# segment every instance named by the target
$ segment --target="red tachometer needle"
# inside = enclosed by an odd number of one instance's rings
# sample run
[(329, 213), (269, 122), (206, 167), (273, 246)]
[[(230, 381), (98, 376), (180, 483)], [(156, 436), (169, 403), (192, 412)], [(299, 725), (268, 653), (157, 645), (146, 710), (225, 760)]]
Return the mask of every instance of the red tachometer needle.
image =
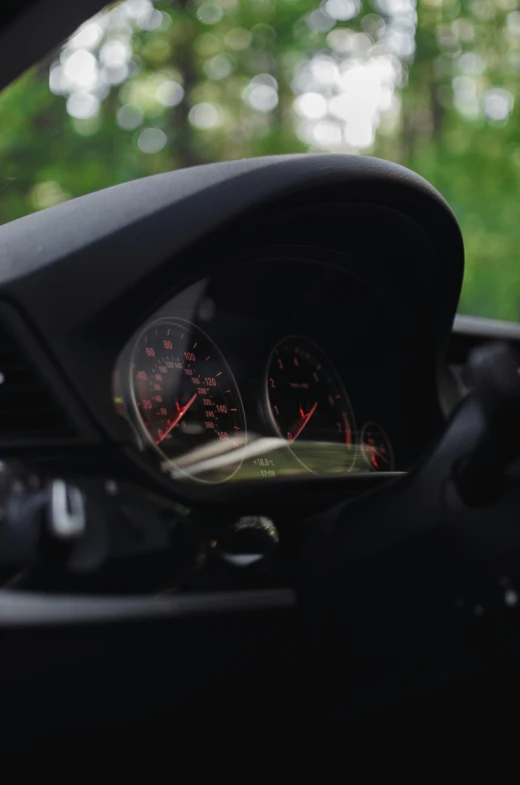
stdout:
[(166, 430), (162, 433), (161, 437), (155, 440), (155, 444), (160, 444), (169, 434), (173, 429), (180, 421), (184, 416), (195, 400), (197, 396), (196, 392), (183, 407), (179, 407), (178, 403), (176, 403), (177, 409), (177, 415), (175, 419), (171, 422)]
[(317, 408), (318, 402), (315, 402), (307, 414), (304, 413), (301, 406), (300, 409), (301, 419), (297, 423), (297, 429), (294, 434), (290, 432), (288, 434), (288, 440), (291, 442), (295, 441), (303, 430), (313, 415)]
[(374, 451), (371, 456), (370, 460), (374, 468), (379, 468), (379, 462), (377, 461), (381, 460), (385, 462), (386, 463), (388, 463), (388, 461), (382, 453), (378, 450), (374, 448)]

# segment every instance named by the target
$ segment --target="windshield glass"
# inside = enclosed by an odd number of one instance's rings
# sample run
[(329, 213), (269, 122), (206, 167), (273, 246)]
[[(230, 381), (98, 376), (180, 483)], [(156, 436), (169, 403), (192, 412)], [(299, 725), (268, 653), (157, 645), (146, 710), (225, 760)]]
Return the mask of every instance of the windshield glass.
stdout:
[(520, 190), (520, 117), (515, 102), (520, 74), (520, 17), (516, 0), (350, 0), (233, 0), (173, 2), (126, 0), (109, 7), (85, 24), (58, 50), (0, 94), (0, 224), (94, 190), (143, 176), (217, 160), (290, 152), (327, 151), (375, 155), (405, 164), (427, 178), (442, 192), (457, 213), (465, 238), (467, 262), (460, 312), (520, 322), (520, 266), (516, 261), (520, 240), (517, 201)]

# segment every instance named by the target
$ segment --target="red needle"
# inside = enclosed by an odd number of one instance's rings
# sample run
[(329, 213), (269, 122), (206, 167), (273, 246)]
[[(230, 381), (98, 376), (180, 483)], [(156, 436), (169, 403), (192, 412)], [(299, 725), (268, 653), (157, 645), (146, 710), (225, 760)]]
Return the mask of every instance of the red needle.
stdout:
[[(372, 444), (365, 442), (365, 447), (369, 453), (369, 458), (370, 462), (375, 469), (378, 470), (380, 469), (380, 460), (388, 464), (388, 460), (382, 452), (382, 451)], [(385, 450), (384, 446), (382, 449)]]
[(197, 396), (196, 392), (190, 399), (183, 407), (179, 407), (178, 402), (176, 402), (176, 405), (178, 412), (176, 417), (173, 421), (168, 427), (162, 434), (160, 438), (155, 440), (155, 444), (160, 444), (169, 434), (177, 424), (178, 424), (195, 400)]
[(290, 432), (288, 435), (288, 439), (292, 442), (295, 441), (305, 427), (317, 408), (318, 402), (315, 402), (308, 413), (304, 414), (301, 405), (300, 408), (300, 413), (302, 416), (301, 421), (297, 430), (293, 436)]

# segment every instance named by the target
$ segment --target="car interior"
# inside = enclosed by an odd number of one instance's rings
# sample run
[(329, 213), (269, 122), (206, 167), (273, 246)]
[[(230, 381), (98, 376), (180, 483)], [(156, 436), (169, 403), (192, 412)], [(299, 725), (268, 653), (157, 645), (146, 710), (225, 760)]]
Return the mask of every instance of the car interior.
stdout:
[[(223, 161), (151, 175), (58, 203), (0, 226), (0, 680), (6, 736), (12, 749), (107, 750), (115, 757), (132, 748), (170, 758), (174, 741), (225, 738), (232, 754), (234, 738), (267, 748), (269, 739), (340, 734), (389, 734), (414, 726), (505, 722), (518, 688), (520, 642), (519, 589), (520, 429), (519, 324), (457, 314), (464, 273), (464, 244), (457, 218), (441, 194), (421, 176), (398, 164), (365, 155), (309, 152)], [(104, 2), (11, 1), (0, 9), (0, 79), (5, 86), (102, 8)]]

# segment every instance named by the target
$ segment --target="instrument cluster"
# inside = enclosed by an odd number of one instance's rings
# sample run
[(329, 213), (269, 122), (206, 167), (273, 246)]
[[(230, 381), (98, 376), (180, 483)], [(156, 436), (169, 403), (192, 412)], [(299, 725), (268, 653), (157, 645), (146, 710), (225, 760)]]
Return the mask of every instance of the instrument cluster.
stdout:
[[(191, 284), (156, 311), (131, 339), (120, 356), (114, 376), (114, 396), (119, 413), (132, 425), (136, 443), (176, 479), (213, 483), (304, 475), (340, 475), (405, 470), (413, 450), (407, 439), (403, 401), (406, 396), (401, 384), (402, 358), (387, 369), (388, 353), (380, 350), (388, 337), (372, 333), (372, 323), (380, 323), (381, 309), (363, 285), (342, 270), (310, 260), (278, 259), (226, 267), (220, 273)], [(360, 318), (359, 296), (378, 307), (377, 318)]]

